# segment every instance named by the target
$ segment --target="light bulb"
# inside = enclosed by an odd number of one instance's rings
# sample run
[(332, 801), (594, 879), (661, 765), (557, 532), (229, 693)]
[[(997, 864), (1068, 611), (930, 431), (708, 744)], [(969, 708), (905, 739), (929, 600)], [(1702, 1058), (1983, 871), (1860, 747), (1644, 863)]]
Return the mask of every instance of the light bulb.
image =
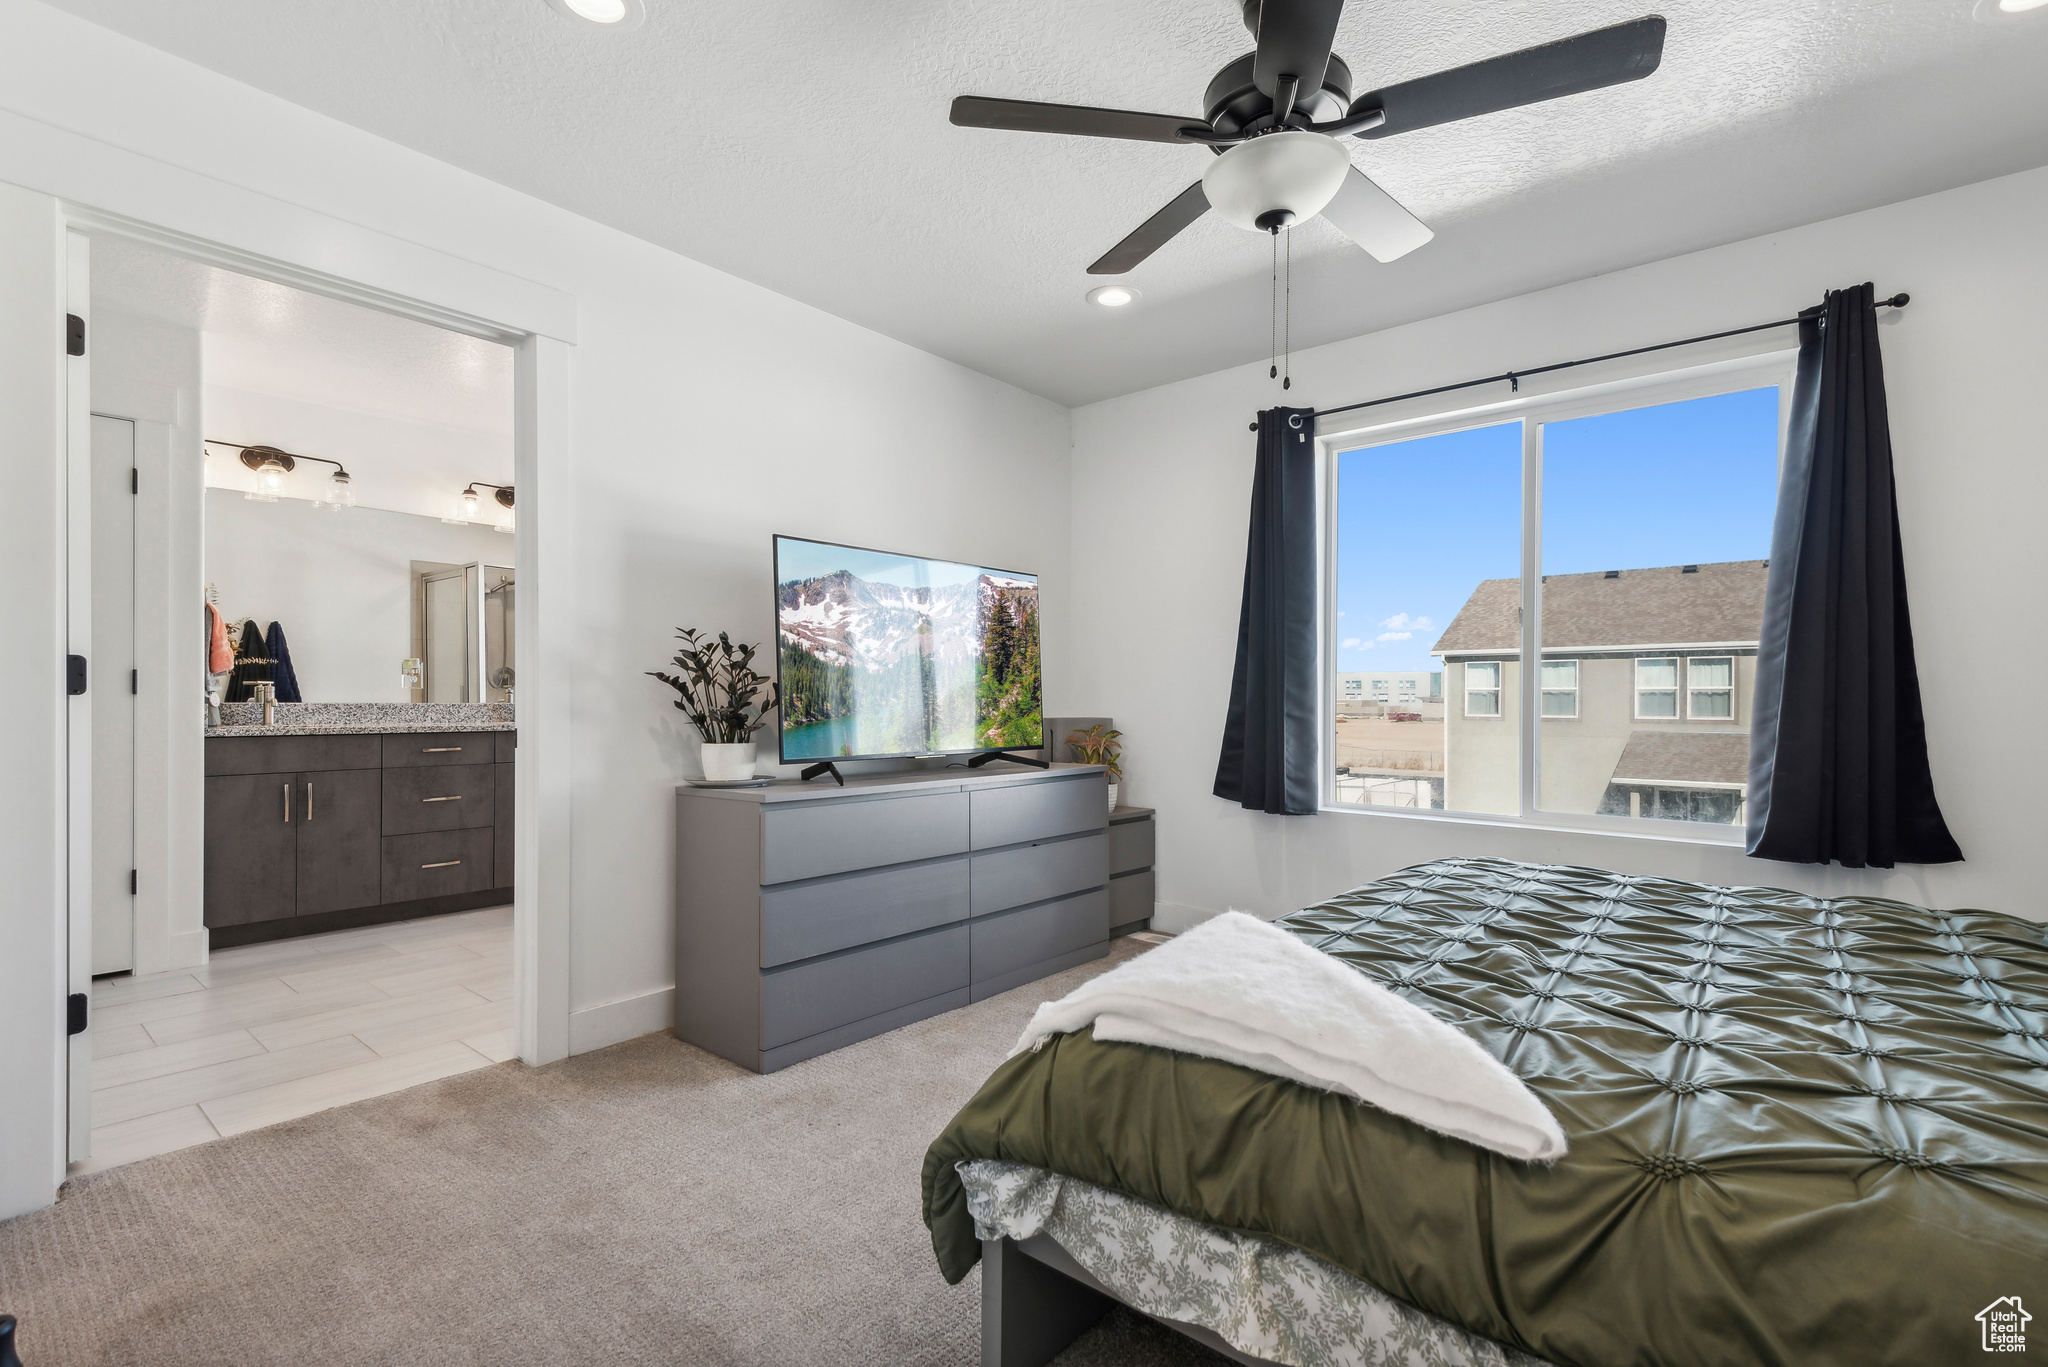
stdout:
[(1103, 285), (1090, 290), (1086, 296), (1089, 302), (1108, 308), (1120, 308), (1135, 302), (1140, 293), (1134, 288), (1122, 285)]
[(337, 471), (332, 478), (332, 482), (327, 497), (326, 506), (337, 511), (355, 506), (355, 500), (352, 492), (351, 477), (345, 472)]
[(579, 17), (600, 24), (614, 24), (624, 19), (628, 11), (624, 0), (565, 0), (567, 7)]
[(460, 503), (461, 515), (467, 520), (474, 521), (479, 510), (479, 499), (475, 490), (471, 488), (465, 490), (461, 496)]

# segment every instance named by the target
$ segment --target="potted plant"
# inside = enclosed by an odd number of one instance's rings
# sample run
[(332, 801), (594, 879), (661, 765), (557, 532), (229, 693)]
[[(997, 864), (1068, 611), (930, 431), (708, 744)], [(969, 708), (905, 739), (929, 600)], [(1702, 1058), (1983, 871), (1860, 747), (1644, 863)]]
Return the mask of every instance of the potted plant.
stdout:
[(1085, 730), (1071, 733), (1066, 740), (1082, 763), (1104, 765), (1107, 770), (1108, 808), (1113, 812), (1117, 805), (1121, 771), (1120, 762), (1121, 756), (1120, 731), (1098, 724)]
[(714, 642), (692, 629), (677, 630), (683, 646), (673, 658), (678, 674), (647, 671), (681, 695), (674, 705), (685, 713), (704, 739), (700, 751), (705, 780), (729, 782), (753, 779), (757, 760), (753, 735), (767, 723), (767, 714), (779, 705), (779, 684), (752, 668), (758, 646), (735, 646), (722, 631)]

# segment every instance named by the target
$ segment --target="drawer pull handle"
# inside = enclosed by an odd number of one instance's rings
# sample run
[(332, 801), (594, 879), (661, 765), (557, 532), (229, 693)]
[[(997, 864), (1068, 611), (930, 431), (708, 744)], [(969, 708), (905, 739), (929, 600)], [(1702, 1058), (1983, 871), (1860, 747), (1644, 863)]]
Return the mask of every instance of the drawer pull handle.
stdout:
[(426, 797), (419, 800), (423, 803), (454, 801), (462, 800), (462, 795)]
[(306, 786), (306, 797), (305, 820), (310, 823), (313, 819), (313, 783), (309, 781)]
[(460, 859), (433, 863), (424, 864), (420, 866), (423, 869), (431, 869), (461, 865), (462, 861)]
[(283, 784), (283, 819), (285, 823), (290, 823), (292, 819), (292, 806), (290, 798), (290, 782)]
[(424, 747), (421, 752), (424, 753), (444, 753), (459, 752), (464, 748), (460, 746), (455, 746), (451, 747)]

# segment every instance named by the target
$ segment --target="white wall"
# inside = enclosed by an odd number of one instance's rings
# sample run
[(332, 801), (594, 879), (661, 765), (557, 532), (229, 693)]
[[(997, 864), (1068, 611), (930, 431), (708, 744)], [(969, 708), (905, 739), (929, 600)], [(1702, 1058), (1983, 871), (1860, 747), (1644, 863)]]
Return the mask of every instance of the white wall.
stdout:
[[(566, 839), (571, 865), (570, 988), (573, 1047), (589, 1048), (666, 1024), (672, 973), (672, 786), (696, 770), (695, 740), (646, 671), (666, 664), (673, 627), (690, 624), (764, 642), (771, 631), (769, 537), (774, 532), (876, 544), (1039, 571), (1045, 600), (1048, 706), (1066, 707), (1064, 633), (1071, 602), (1065, 520), (1042, 511), (1066, 503), (1069, 418), (1062, 407), (241, 85), (29, 0), (0, 0), (0, 179), (192, 235), (265, 242), (269, 254), (489, 317), (473, 301), (509, 276), (575, 297), (569, 372), (571, 565), (550, 581), (578, 604), (573, 706), (574, 810)], [(54, 650), (19, 654), (25, 687), (58, 665)], [(46, 828), (53, 793), (22, 789)], [(0, 709), (46, 697), (32, 689), (0, 696)], [(328, 219), (382, 235), (372, 243), (332, 229)], [(522, 307), (546, 313), (552, 294), (536, 290)], [(8, 460), (37, 460), (33, 444)]]
[[(1090, 405), (1074, 413), (1073, 581), (1087, 589), (1074, 600), (1063, 708), (1113, 715), (1126, 738), (1129, 800), (1159, 808), (1159, 896), (1180, 923), (1233, 905), (1276, 915), (1416, 862), (1456, 854), (1595, 865), (1726, 883), (1789, 886), (1821, 893), (1882, 895), (1943, 907), (1977, 906), (2048, 920), (2038, 863), (2039, 765), (2048, 752), (2048, 711), (2015, 701), (2013, 688), (2048, 675), (2048, 542), (2038, 527), (2048, 491), (2038, 394), (2048, 363), (2048, 259), (2038, 250), (2048, 211), (2048, 170), (2039, 170), (1593, 279), (1297, 354), (1285, 398), (1259, 364)], [(1967, 863), (1858, 873), (1752, 860), (1729, 847), (1357, 813), (1286, 817), (1250, 813), (1209, 795), (1233, 666), (1253, 455), (1249, 421), (1261, 407), (1335, 405), (1788, 316), (1832, 288), (1868, 281), (1914, 297), (1882, 330), (1905, 551), (1936, 790)]]
[(457, 526), (414, 514), (361, 507), (337, 513), (307, 501), (284, 498), (275, 503), (250, 502), (239, 492), (215, 488), (205, 491), (205, 578), (218, 591), (220, 611), (232, 621), (251, 616), (263, 631), (273, 619), (282, 625), (304, 701), (328, 703), (404, 703), (411, 697), (399, 674), (400, 661), (412, 654), (411, 561), (512, 565), (513, 539), (484, 526)]

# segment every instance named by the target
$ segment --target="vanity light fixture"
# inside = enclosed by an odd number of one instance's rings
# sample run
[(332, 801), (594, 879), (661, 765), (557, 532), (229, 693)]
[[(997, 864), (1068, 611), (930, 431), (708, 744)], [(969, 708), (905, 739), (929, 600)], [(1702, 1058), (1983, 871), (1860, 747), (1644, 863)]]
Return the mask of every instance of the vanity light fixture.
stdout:
[(1090, 290), (1086, 297), (1089, 302), (1105, 308), (1121, 308), (1135, 302), (1140, 296), (1139, 290), (1126, 285), (1103, 285)]
[(623, 31), (638, 27), (646, 18), (643, 0), (547, 0), (549, 7), (567, 17), (614, 31)]
[[(442, 518), (443, 522), (452, 525), (470, 525), (476, 522), (482, 504), (478, 488), (493, 489), (495, 501), (509, 511), (514, 505), (513, 486), (499, 486), (485, 481), (473, 481), (463, 489), (458, 497), (456, 515)], [(496, 530), (508, 532), (513, 530), (511, 525), (495, 525)]]
[(296, 455), (268, 445), (252, 445), (205, 439), (203, 446), (221, 445), (237, 451), (241, 464), (258, 474), (258, 488), (245, 494), (245, 500), (274, 503), (278, 501), (285, 476), (295, 470), (297, 462), (308, 460), (333, 466), (335, 471), (330, 487), (324, 498), (314, 500), (316, 506), (338, 511), (355, 506), (351, 477), (341, 463), (327, 458)]

